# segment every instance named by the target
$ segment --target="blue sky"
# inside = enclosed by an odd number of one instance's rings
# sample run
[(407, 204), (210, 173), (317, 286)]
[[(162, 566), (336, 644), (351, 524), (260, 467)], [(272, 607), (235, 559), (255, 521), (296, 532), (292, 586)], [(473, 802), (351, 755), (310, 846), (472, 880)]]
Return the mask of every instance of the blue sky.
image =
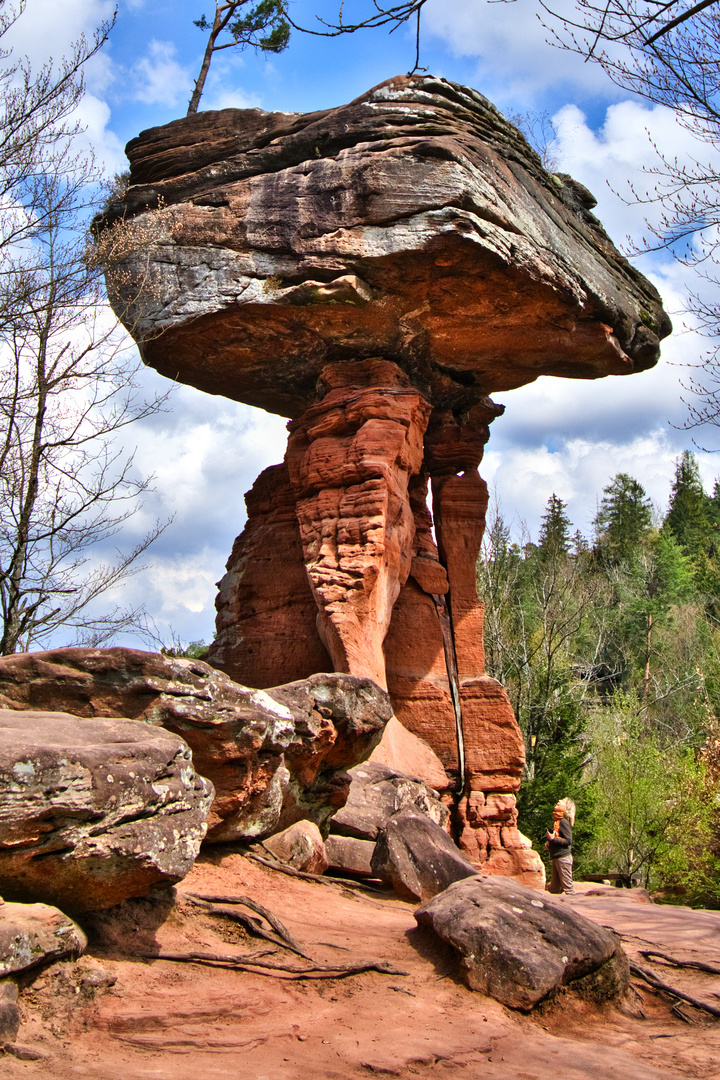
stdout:
[[(600, 200), (596, 212), (617, 244), (646, 234), (645, 215), (657, 218), (657, 208), (633, 206), (628, 184), (647, 189), (654, 156), (651, 140), (679, 159), (712, 154), (708, 147), (697, 148), (668, 112), (622, 93), (596, 67), (548, 45), (535, 0), (488, 4), (482, 0), (427, 0), (420, 63), (434, 74), (475, 86), (507, 113), (546, 112), (554, 118), (557, 136), (553, 151), (559, 167), (587, 185)], [(545, 503), (553, 491), (566, 501), (574, 525), (589, 534), (599, 492), (619, 470), (637, 476), (662, 512), (666, 504), (676, 456), (693, 441), (683, 426), (686, 415), (682, 386), (709, 345), (690, 330), (691, 320), (677, 313), (676, 333), (665, 347), (659, 368), (635, 377), (587, 383), (542, 378), (532, 386), (498, 396), (508, 410), (495, 424), (481, 472), (497, 492), (506, 517), (535, 531)], [(214, 587), (245, 516), (242, 496), (261, 469), (281, 459), (284, 445), (284, 420), (182, 387), (173, 392), (169, 411), (131, 430), (138, 469), (155, 475), (155, 491), (127, 528), (127, 544), (155, 517), (175, 517), (148, 560), (153, 565), (130, 583), (120, 600), (145, 601), (165, 641), (173, 633), (183, 641), (212, 638)], [(82, 108), (89, 141), (110, 175), (125, 168), (123, 145), (141, 130), (184, 115), (206, 40), (192, 21), (214, 11), (208, 0), (118, 0), (118, 17), (109, 42), (88, 73), (88, 92)], [(408, 27), (389, 35), (383, 29), (334, 40), (295, 35), (287, 52), (270, 58), (227, 50), (215, 59), (201, 108), (249, 107), (302, 112), (344, 103), (385, 79), (409, 69), (414, 61), (414, 36)], [(115, 9), (111, 0), (28, 0), (26, 11), (13, 31), (15, 48), (37, 64), (62, 53), (81, 32), (89, 32)], [(638, 263), (660, 288), (669, 312), (681, 312), (688, 272), (664, 255), (646, 256)], [(336, 4), (295, 0), (296, 21), (311, 25), (316, 13), (332, 17)], [(701, 472), (710, 486), (720, 463), (713, 454), (700, 454)], [(346, 17), (369, 10), (370, 0), (346, 0)], [(164, 382), (148, 372), (148, 389)], [(713, 446), (712, 429), (698, 437)], [(570, 10), (573, 3), (563, 0), (558, 9)]]

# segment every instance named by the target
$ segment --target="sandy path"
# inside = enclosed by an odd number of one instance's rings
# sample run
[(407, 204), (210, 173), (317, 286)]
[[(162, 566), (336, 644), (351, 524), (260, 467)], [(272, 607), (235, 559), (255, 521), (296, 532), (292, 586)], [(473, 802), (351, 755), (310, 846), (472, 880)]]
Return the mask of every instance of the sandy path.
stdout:
[[(137, 900), (97, 923), (91, 953), (76, 964), (56, 965), (27, 984), (21, 996), (25, 1020), (17, 1040), (48, 1056), (36, 1061), (20, 1061), (5, 1054), (0, 1065), (3, 1080), (51, 1078), (198, 1080), (212, 1078), (354, 1080), (374, 1073), (400, 1077), (457, 1075), (470, 1080), (702, 1080), (720, 1078), (720, 1023), (701, 1021), (690, 1026), (671, 1014), (667, 1000), (642, 990), (645, 1019), (616, 1010), (563, 1003), (532, 1019), (520, 1016), (456, 983), (452, 956), (416, 931), (412, 906), (385, 895), (371, 899), (343, 890), (289, 878), (236, 855), (203, 858), (178, 889), (177, 907)], [(205, 915), (183, 898), (189, 891), (250, 895), (274, 911), (312, 955), (321, 961), (380, 958), (408, 972), (407, 977), (369, 972), (343, 979), (292, 981), (249, 973), (153, 960), (128, 959), (128, 952), (157, 949), (255, 952), (263, 946), (240, 930)], [(687, 948), (705, 949), (720, 923), (713, 913), (683, 913), (672, 920), (665, 909), (612, 895), (573, 899), (586, 914), (629, 935), (656, 935), (672, 953), (681, 935)], [(94, 990), (90, 984), (111, 976), (117, 980), (109, 990)], [(720, 990), (719, 978), (705, 977), (703, 994)], [(679, 985), (679, 974), (662, 967), (663, 976)], [(289, 960), (285, 951), (270, 958)]]

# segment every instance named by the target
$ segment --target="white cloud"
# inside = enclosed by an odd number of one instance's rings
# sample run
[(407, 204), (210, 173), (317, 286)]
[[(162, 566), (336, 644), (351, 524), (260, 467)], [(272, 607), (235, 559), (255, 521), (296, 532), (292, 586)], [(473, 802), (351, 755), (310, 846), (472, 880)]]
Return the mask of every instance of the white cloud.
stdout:
[(116, 6), (111, 0), (55, 0), (28, 0), (26, 9), (3, 39), (3, 47), (12, 46), (16, 55), (26, 55), (35, 68), (51, 57), (57, 58), (69, 52), (73, 43), (84, 33), (90, 39), (98, 26), (112, 18)]
[(204, 93), (201, 102), (201, 109), (206, 110), (218, 110), (228, 108), (247, 109), (262, 108), (262, 98), (256, 93), (249, 93), (238, 87), (227, 86), (220, 82)]
[(132, 98), (145, 104), (173, 106), (188, 98), (192, 89), (192, 78), (188, 67), (181, 64), (177, 58), (177, 51), (174, 44), (166, 41), (152, 40), (149, 44), (147, 54), (134, 64), (129, 74), (128, 80)]
[(124, 171), (127, 167), (127, 161), (122, 144), (110, 127), (111, 119), (111, 110), (107, 103), (93, 94), (86, 92), (77, 111), (78, 118), (85, 130), (78, 142), (78, 148), (84, 143), (94, 153), (97, 164), (107, 174), (111, 175)]
[[(484, 0), (455, 0), (451, 5), (443, 0), (429, 0), (424, 9), (424, 29), (442, 40), (456, 57), (477, 57), (476, 87), (501, 106), (509, 101), (536, 109), (538, 95), (549, 89), (565, 85), (580, 88), (586, 92), (612, 98), (619, 94), (598, 66), (584, 63), (582, 57), (549, 44), (550, 32), (542, 23), (539, 16), (550, 22), (534, 0), (489, 3)], [(553, 6), (562, 14), (575, 10), (574, 0), (558, 0)]]
[(190, 556), (160, 559), (155, 563), (143, 582), (143, 591), (148, 590), (151, 601), (147, 607), (155, 613), (156, 619), (164, 620), (171, 624), (178, 615), (185, 620), (187, 614), (200, 615), (206, 612), (209, 606), (208, 598), (214, 599), (215, 591), (217, 553), (211, 549), (205, 548)]
[[(639, 243), (644, 235), (653, 240), (645, 225), (646, 218), (651, 224), (659, 223), (662, 212), (660, 204), (653, 200), (657, 180), (652, 171), (660, 165), (659, 153), (689, 168), (700, 152), (719, 169), (720, 165), (720, 150), (707, 146), (700, 147), (697, 140), (677, 119), (674, 113), (665, 107), (627, 100), (610, 106), (598, 131), (591, 128), (584, 113), (574, 104), (565, 105), (552, 117), (557, 131), (557, 154), (561, 168), (589, 187), (598, 200), (597, 214), (614, 240), (622, 242), (629, 234)], [(636, 196), (647, 201), (639, 205)]]

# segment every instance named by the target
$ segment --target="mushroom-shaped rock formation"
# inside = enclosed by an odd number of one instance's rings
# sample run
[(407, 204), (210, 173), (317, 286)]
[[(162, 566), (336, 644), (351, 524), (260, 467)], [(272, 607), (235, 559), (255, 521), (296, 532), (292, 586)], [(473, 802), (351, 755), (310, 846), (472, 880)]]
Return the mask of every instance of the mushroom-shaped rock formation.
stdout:
[(455, 833), (469, 858), (489, 871), (514, 874), (535, 885), (543, 878), (539, 859), (519, 832), (514, 802), (524, 758), (523, 741), (504, 690), (484, 670), (481, 605), (476, 594), (475, 567), (483, 532), (488, 490), (477, 472), (491, 421), (503, 411), (487, 395), (528, 383), (543, 374), (588, 379), (643, 370), (653, 365), (670, 324), (656, 291), (617, 251), (594, 216), (591, 193), (567, 176), (549, 174), (520, 134), (477, 92), (430, 76), (394, 77), (341, 108), (306, 115), (240, 110), (201, 113), (143, 133), (129, 144), (130, 186), (96, 226), (115, 309), (138, 341), (144, 361), (169, 377), (291, 418), (286, 461), (263, 472), (247, 497), (248, 523), (235, 545), (218, 595), (217, 637), (208, 659), (243, 684), (266, 688), (331, 669), (372, 678), (389, 689), (398, 719), (437, 752), (455, 788)]

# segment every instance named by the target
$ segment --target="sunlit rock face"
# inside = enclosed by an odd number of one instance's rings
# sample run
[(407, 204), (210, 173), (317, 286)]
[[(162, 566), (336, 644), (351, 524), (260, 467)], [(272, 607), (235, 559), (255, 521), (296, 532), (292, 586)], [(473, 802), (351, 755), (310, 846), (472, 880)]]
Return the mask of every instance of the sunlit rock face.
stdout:
[(174, 884), (190, 872), (206, 832), (207, 813), (213, 798), (213, 785), (195, 772), (188, 745), (173, 733), (128, 719), (82, 719), (68, 713), (0, 709), (0, 891), (8, 900), (56, 905), (69, 913), (108, 908), (130, 897), (144, 895), (157, 886)]
[(248, 522), (233, 550), (218, 598), (218, 635), (208, 659), (242, 684), (266, 688), (306, 677), (324, 668), (370, 678), (389, 691), (400, 722), (431, 746), (446, 768), (456, 837), (475, 864), (541, 884), (540, 861), (518, 829), (514, 801), (525, 757), (522, 739), (503, 688), (484, 671), (482, 609), (475, 587), (475, 566), (484, 528), (487, 490), (478, 470), (491, 421), (503, 411), (488, 396), (551, 375), (588, 380), (653, 367), (670, 324), (655, 289), (621, 256), (591, 212), (595, 199), (569, 176), (549, 174), (518, 131), (477, 92), (428, 75), (390, 79), (346, 106), (306, 115), (240, 110), (201, 113), (143, 133), (128, 145), (132, 185), (98, 225), (114, 307), (138, 342), (145, 362), (167, 376), (291, 418), (286, 461), (264, 473), (248, 496)]
[[(67, 648), (0, 658), (0, 888), (3, 883), (3, 821), (13, 819), (13, 796), (4, 791), (2, 767), (3, 725), (8, 726), (13, 716), (8, 710), (21, 710), (31, 728), (44, 716), (50, 731), (57, 725), (56, 745), (69, 733), (51, 718), (59, 708), (71, 715), (72, 724), (88, 721), (87, 731), (94, 738), (93, 722), (115, 717), (141, 745), (136, 756), (152, 758), (154, 739), (190, 756), (206, 799), (196, 848), (206, 833), (208, 842), (228, 842), (263, 837), (306, 817), (322, 825), (344, 804), (352, 780), (346, 771), (370, 755), (393, 711), (386, 695), (372, 680), (337, 674), (320, 674), (263, 691), (242, 686), (202, 661), (116, 647), (111, 649)], [(170, 822), (180, 822), (178, 807), (172, 804)], [(162, 848), (177, 854), (181, 847), (177, 841)], [(72, 738), (87, 738), (87, 732), (72, 728)], [(146, 807), (140, 816), (149, 819), (154, 811)], [(10, 739), (10, 760), (18, 746)], [(104, 769), (117, 776), (117, 764)], [(105, 763), (101, 746), (96, 752), (100, 762)]]

